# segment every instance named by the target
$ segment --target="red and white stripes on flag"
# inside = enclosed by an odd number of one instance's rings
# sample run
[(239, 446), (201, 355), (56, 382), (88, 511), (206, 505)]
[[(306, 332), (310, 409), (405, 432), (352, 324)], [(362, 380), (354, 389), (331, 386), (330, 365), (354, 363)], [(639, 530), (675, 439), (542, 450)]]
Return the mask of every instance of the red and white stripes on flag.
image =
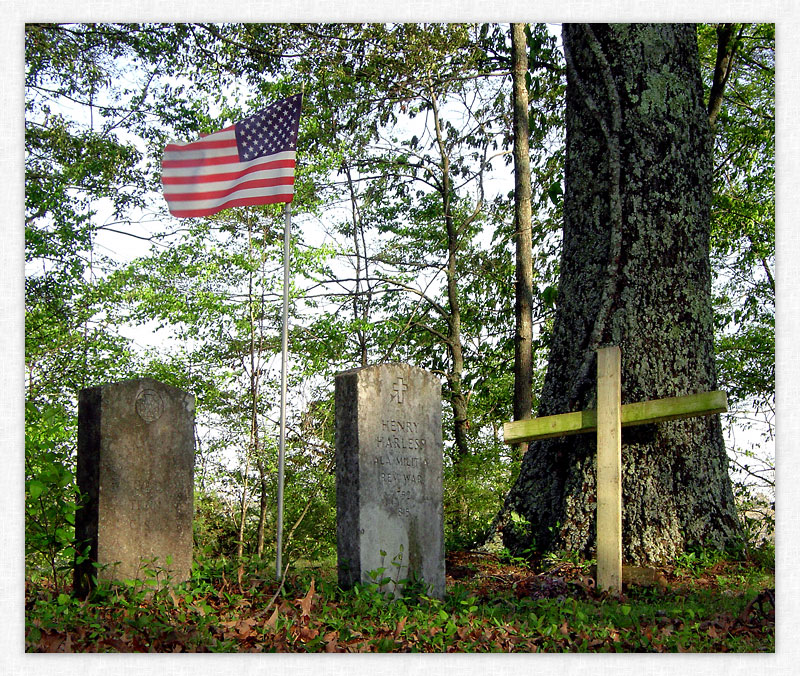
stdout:
[(162, 161), (162, 182), (165, 198), (172, 215), (178, 217), (196, 217), (209, 216), (229, 207), (291, 202), (293, 198), (296, 150), (302, 95), (298, 94), (278, 102), (248, 118), (193, 142), (167, 144)]

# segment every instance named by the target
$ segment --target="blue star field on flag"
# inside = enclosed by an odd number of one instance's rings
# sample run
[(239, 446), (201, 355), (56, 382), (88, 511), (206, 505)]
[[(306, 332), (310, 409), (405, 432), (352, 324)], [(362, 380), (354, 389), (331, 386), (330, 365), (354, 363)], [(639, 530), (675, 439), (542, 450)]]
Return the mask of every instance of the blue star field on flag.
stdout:
[(301, 107), (302, 94), (298, 94), (280, 101), (248, 118), (241, 120), (236, 126), (236, 138), (241, 161), (248, 161), (266, 155), (270, 155), (275, 153), (295, 150)]

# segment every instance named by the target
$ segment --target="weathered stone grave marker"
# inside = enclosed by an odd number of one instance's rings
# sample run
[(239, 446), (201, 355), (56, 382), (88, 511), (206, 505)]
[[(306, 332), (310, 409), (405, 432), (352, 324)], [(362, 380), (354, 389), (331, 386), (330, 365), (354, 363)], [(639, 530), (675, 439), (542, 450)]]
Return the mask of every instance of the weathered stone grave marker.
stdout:
[(90, 547), (88, 560), (75, 564), (74, 580), (76, 593), (84, 594), (91, 588), (93, 574), (100, 580), (144, 579), (144, 566), (168, 570), (173, 583), (189, 579), (192, 559), (193, 479), (195, 446), (194, 437), (194, 396), (149, 378), (142, 378), (80, 390), (79, 398), (78, 431), (77, 486), (87, 501), (75, 512), (76, 541), (81, 549), (88, 543)]
[(384, 569), (380, 577), (390, 577), (395, 582), (416, 576), (424, 582), (432, 595), (443, 598), (445, 588), (443, 517), (441, 409), (441, 384), (433, 374), (405, 364), (381, 364), (339, 373), (335, 380), (338, 574), (340, 587), (349, 588), (358, 582), (366, 583), (374, 581), (369, 573)]
[(597, 409), (593, 409), (512, 422), (504, 424), (504, 441), (508, 444), (596, 431), (597, 442), (597, 584), (599, 589), (620, 593), (622, 580), (622, 497), (621, 466), (621, 428), (625, 427), (720, 413), (728, 410), (725, 392), (716, 391), (621, 405), (621, 359), (619, 346), (597, 349)]

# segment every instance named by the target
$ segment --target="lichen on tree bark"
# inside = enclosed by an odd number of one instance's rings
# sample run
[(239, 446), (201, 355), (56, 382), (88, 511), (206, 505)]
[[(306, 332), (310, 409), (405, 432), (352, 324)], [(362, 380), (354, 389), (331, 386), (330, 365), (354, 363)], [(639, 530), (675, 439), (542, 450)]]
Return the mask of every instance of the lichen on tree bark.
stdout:
[[(711, 137), (702, 95), (695, 27), (677, 24), (590, 25), (566, 24), (563, 33), (568, 78), (564, 230), (561, 275), (549, 365), (537, 415), (548, 415), (595, 406), (595, 348), (605, 344), (618, 344), (622, 352), (623, 403), (713, 390), (717, 384), (714, 357), (709, 253), (711, 184)], [(627, 429), (623, 434), (623, 556), (628, 563), (643, 564), (671, 559), (691, 544), (724, 545), (738, 530), (719, 417), (715, 416)], [(514, 551), (567, 549), (592, 556), (595, 544), (595, 441), (592, 435), (532, 442), (498, 521), (505, 545)], [(511, 513), (524, 517), (512, 525)]]

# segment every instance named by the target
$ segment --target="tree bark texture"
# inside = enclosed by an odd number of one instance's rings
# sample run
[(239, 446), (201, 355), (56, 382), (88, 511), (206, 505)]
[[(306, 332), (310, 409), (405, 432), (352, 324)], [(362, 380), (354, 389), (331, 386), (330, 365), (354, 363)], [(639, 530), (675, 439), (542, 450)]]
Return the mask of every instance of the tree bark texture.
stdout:
[[(564, 25), (563, 38), (568, 67), (564, 231), (560, 281), (551, 352), (538, 415), (551, 415), (596, 406), (596, 347), (611, 344), (620, 345), (622, 356), (622, 404), (716, 389), (709, 252), (711, 187), (711, 138), (701, 84), (695, 27), (675, 24), (599, 25)], [(691, 544), (724, 545), (738, 530), (719, 416), (629, 428), (623, 432), (623, 557), (628, 563), (643, 564), (670, 560)], [(497, 523), (505, 544), (513, 551), (566, 549), (592, 556), (596, 541), (596, 440), (591, 434), (532, 443)]]
[[(512, 55), (514, 142), (516, 253), (515, 321), (514, 391), (513, 406), (514, 420), (530, 419), (532, 409), (532, 300), (533, 292), (532, 269), (531, 184), (529, 153), (529, 143), (528, 94), (526, 80), (528, 69), (527, 43), (525, 33), (525, 24), (513, 23), (511, 27)], [(526, 444), (520, 444), (520, 458), (524, 453)]]

